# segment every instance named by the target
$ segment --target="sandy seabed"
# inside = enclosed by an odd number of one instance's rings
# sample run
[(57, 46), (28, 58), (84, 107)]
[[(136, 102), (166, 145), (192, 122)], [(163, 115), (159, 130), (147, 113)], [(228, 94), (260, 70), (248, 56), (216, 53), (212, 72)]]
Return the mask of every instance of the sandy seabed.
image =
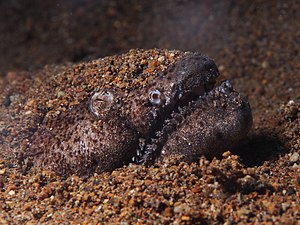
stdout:
[[(0, 223), (5, 224), (205, 224), (299, 224), (300, 218), (300, 60), (299, 52), (300, 36), (300, 4), (296, 1), (230, 1), (226, 2), (210, 1), (164, 1), (164, 3), (132, 0), (125, 4), (120, 1), (73, 1), (45, 1), (41, 2), (23, 1), (0, 2), (0, 54), (1, 88), (5, 89), (7, 80), (21, 81), (22, 76), (33, 73), (47, 64), (59, 64), (69, 62), (85, 61), (109, 55), (122, 53), (132, 48), (162, 48), (197, 51), (205, 53), (214, 59), (224, 79), (232, 79), (235, 88), (249, 98), (253, 113), (254, 123), (248, 138), (235, 148), (223, 154), (222, 158), (209, 161), (202, 157), (198, 163), (189, 164), (182, 163), (179, 158), (175, 158), (164, 164), (157, 164), (148, 168), (132, 164), (116, 170), (111, 173), (95, 174), (87, 179), (74, 176), (65, 178), (58, 176), (52, 172), (33, 169), (26, 171), (14, 166), (4, 157), (0, 161)], [(10, 136), (0, 124), (0, 144)], [(8, 103), (3, 97), (0, 107), (5, 108)]]

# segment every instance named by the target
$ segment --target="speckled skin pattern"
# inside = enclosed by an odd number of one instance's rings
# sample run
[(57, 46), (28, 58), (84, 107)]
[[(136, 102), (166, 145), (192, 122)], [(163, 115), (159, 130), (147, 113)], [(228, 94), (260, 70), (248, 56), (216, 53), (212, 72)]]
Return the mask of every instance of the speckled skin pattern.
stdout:
[[(205, 56), (197, 53), (161, 50), (133, 50), (128, 53), (120, 56), (108, 57), (88, 63), (45, 69), (36, 74), (34, 79), (30, 76), (24, 83), (29, 88), (20, 96), (15, 92), (19, 84), (9, 83), (2, 96), (3, 102), (2, 111), (8, 110), (15, 112), (14, 104), (25, 104), (19, 110), (22, 114), (9, 117), (12, 122), (8, 123), (3, 122), (6, 117), (1, 115), (1, 130), (6, 132), (2, 137), (2, 153), (11, 150), (20, 161), (31, 160), (35, 166), (53, 170), (63, 175), (75, 174), (82, 175), (88, 175), (97, 172), (109, 171), (133, 161), (137, 163), (150, 164), (157, 160), (163, 160), (169, 156), (177, 154), (184, 155), (184, 159), (188, 161), (196, 161), (201, 154), (210, 157), (216, 156), (231, 148), (247, 135), (252, 123), (251, 110), (247, 100), (234, 91), (229, 81), (222, 82), (219, 86), (215, 87), (216, 79), (219, 75), (218, 69), (212, 60)], [(15, 133), (10, 132), (9, 126), (15, 128)], [(46, 77), (46, 82), (40, 81)]]

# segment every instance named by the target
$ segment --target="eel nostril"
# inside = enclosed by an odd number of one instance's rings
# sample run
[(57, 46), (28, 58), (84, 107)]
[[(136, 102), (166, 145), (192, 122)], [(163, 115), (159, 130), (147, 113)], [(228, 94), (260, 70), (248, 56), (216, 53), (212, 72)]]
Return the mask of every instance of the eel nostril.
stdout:
[(233, 91), (233, 89), (231, 81), (227, 80), (225, 80), (225, 82), (224, 80), (218, 88), (219, 91), (223, 93), (227, 94)]

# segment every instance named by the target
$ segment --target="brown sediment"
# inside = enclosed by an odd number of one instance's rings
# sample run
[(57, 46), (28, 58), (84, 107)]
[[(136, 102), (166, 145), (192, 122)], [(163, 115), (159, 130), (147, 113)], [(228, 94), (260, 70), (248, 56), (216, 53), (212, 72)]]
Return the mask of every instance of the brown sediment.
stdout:
[[(38, 15), (28, 9), (31, 5), (3, 5), (0, 15), (8, 22), (5, 30), (9, 35), (0, 36), (2, 45), (1, 72), (18, 68), (25, 69), (34, 64), (62, 62), (77, 59), (85, 55), (101, 56), (137, 47), (149, 48), (153, 47), (182, 49), (204, 52), (215, 60), (223, 77), (232, 79), (235, 88), (248, 96), (253, 112), (254, 125), (252, 132), (247, 140), (235, 149), (230, 149), (234, 154), (224, 153), (223, 159), (208, 161), (202, 158), (198, 164), (186, 164), (177, 159), (165, 164), (158, 164), (148, 168), (132, 165), (116, 170), (111, 173), (96, 174), (88, 179), (84, 179), (73, 176), (65, 180), (49, 171), (33, 170), (25, 174), (6, 161), (0, 161), (0, 223), (43, 223), (56, 224), (60, 223), (153, 224), (181, 224), (266, 223), (299, 224), (300, 216), (299, 188), (300, 145), (299, 140), (300, 114), (300, 86), (299, 31), (299, 3), (295, 1), (278, 2), (258, 0), (250, 3), (246, 1), (228, 1), (229, 3), (182, 1), (160, 3), (141, 1), (125, 5), (112, 3), (106, 7), (96, 7), (97, 3), (76, 6), (74, 16), (68, 17), (63, 8), (52, 8), (51, 4), (42, 5), (45, 13), (59, 14), (57, 22), (51, 25), (48, 33), (43, 30), (43, 23), (47, 27), (46, 16), (35, 22)], [(1, 91), (5, 90), (7, 82), (20, 84), (14, 88), (20, 92), (11, 99), (22, 99), (32, 82), (29, 78), (21, 82), (24, 76), (29, 77), (29, 72), (16, 73), (8, 72), (6, 80), (0, 79)], [(17, 109), (19, 104), (28, 107), (28, 111), (36, 111), (35, 98), (26, 102), (18, 101), (12, 107)], [(6, 130), (1, 130), (1, 137), (8, 141), (9, 135), (16, 134), (17, 124), (13, 124)], [(20, 29), (7, 29), (16, 26), (13, 20), (15, 14), (27, 18)], [(75, 35), (73, 41), (67, 38), (69, 34), (83, 27), (90, 32), (84, 32), (84, 37)], [(34, 36), (30, 31), (33, 26), (44, 37)], [(45, 44), (48, 40), (52, 40), (52, 50), (46, 51)], [(4, 106), (12, 104), (10, 98), (0, 99)], [(65, 104), (77, 104), (70, 95)], [(49, 106), (54, 105), (60, 107), (57, 101), (44, 102)], [(60, 66), (46, 66), (50, 69), (60, 71)], [(62, 23), (64, 29), (53, 34)], [(64, 93), (57, 91), (57, 96), (63, 99)], [(1, 114), (7, 121), (12, 119), (6, 115)], [(62, 43), (59, 48), (55, 49), (55, 43)], [(109, 23), (103, 23), (105, 18), (109, 18)], [(101, 9), (105, 13), (98, 13), (97, 9)]]

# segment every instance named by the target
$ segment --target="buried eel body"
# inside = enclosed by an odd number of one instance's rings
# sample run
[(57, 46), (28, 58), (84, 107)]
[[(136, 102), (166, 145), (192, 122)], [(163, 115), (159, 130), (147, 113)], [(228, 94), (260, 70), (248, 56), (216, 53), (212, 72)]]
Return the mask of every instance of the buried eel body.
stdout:
[[(63, 175), (73, 174), (86, 175), (96, 172), (109, 171), (133, 161), (142, 164), (150, 164), (157, 160), (163, 160), (169, 156), (182, 155), (185, 161), (195, 161), (202, 155), (209, 157), (218, 156), (238, 143), (248, 132), (252, 124), (251, 110), (247, 100), (234, 91), (229, 81), (223, 81), (216, 87), (216, 79), (219, 75), (218, 69), (212, 60), (198, 53), (187, 53), (158, 50), (147, 51), (135, 50), (118, 57), (94, 61), (95, 67), (100, 66), (99, 72), (96, 76), (102, 76), (98, 82), (98, 86), (94, 85), (87, 90), (78, 103), (71, 106), (57, 115), (51, 115), (49, 108), (45, 107), (43, 117), (32, 134), (28, 136), (23, 158), (32, 160), (35, 166), (53, 170)], [(119, 78), (123, 65), (135, 68), (125, 83), (124, 77)], [(101, 74), (101, 69), (119, 63), (118, 70), (111, 69), (111, 73)], [(77, 73), (89, 75), (88, 66)], [(134, 63), (126, 62), (131, 57), (135, 58)], [(68, 73), (59, 73), (54, 76), (67, 76)], [(123, 80), (123, 86), (119, 82), (115, 82), (116, 78)], [(159, 65), (168, 60), (163, 67)], [(155, 69), (150, 69), (154, 65)]]

